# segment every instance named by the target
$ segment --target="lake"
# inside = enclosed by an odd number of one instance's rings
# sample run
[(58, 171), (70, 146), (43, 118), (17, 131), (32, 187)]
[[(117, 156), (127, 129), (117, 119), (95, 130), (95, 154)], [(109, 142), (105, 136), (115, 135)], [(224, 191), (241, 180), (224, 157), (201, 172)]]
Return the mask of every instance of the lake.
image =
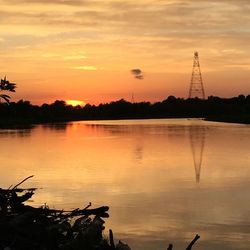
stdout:
[(62, 208), (66, 209), (84, 207), (91, 201), (94, 207), (105, 205), (110, 206), (110, 218), (106, 219), (106, 233), (112, 227), (116, 240), (120, 239), (130, 245), (133, 250), (145, 250), (166, 249), (169, 243), (174, 243), (174, 249), (184, 249), (197, 233), (202, 236), (193, 249), (206, 250), (235, 250), (250, 249), (250, 126), (246, 125), (209, 122), (197, 119), (155, 119), (147, 120), (91, 121), (85, 121), (31, 126), (27, 129), (0, 129), (1, 188), (5, 188), (17, 183), (29, 175), (36, 175), (21, 186), (24, 187), (39, 187), (30, 205), (40, 206), (46, 203), (51, 208)]

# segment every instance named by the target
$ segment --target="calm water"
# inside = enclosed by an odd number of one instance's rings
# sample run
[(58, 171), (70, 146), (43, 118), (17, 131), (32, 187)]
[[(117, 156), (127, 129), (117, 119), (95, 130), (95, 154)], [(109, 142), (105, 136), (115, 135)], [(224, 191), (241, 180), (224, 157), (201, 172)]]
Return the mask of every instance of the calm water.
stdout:
[(26, 182), (23, 187), (40, 187), (33, 199), (33, 205), (41, 205), (46, 202), (50, 207), (61, 208), (69, 208), (84, 207), (90, 200), (94, 206), (110, 205), (110, 218), (106, 220), (106, 228), (112, 228), (116, 238), (125, 241), (135, 250), (164, 249), (171, 242), (179, 249), (183, 249), (196, 233), (201, 234), (201, 240), (195, 245), (197, 250), (250, 249), (250, 126), (244, 125), (206, 122), (201, 120), (187, 120), (183, 119), (171, 120), (160, 120), (102, 121), (88, 122), (76, 122), (53, 125), (39, 125), (29, 129), (15, 130), (0, 130), (1, 187), (7, 187), (34, 173), (35, 177)]

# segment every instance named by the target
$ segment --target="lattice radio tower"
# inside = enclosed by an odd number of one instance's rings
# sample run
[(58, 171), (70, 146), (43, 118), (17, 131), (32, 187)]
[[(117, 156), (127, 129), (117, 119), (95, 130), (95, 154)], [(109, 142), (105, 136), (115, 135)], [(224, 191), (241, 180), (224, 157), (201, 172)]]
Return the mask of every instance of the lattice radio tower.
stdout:
[(205, 99), (205, 94), (202, 77), (200, 68), (199, 57), (197, 50), (196, 52), (194, 52), (193, 68), (191, 78), (189, 93), (189, 98), (193, 98), (197, 97), (201, 99)]

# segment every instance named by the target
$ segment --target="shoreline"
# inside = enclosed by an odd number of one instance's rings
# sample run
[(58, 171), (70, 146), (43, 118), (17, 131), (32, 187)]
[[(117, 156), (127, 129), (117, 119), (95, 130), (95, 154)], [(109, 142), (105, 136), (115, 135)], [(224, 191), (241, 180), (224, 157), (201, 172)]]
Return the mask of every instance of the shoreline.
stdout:
[(100, 120), (143, 119), (155, 119), (188, 118), (198, 118), (202, 117), (208, 121), (224, 122), (233, 123), (250, 124), (250, 95), (247, 96), (241, 95), (240, 96), (231, 98), (208, 97), (205, 101), (197, 98), (191, 99), (184, 99), (171, 96), (160, 102), (153, 103), (147, 102), (132, 103), (122, 99), (108, 103), (100, 104), (98, 106), (87, 104), (84, 107), (67, 105), (64, 101), (57, 100), (51, 104), (44, 104), (41, 106), (32, 105), (29, 101), (25, 101), (21, 100), (16, 103), (12, 102), (8, 104), (0, 104), (0, 127), (9, 127), (13, 126), (64, 122)]
[(136, 120), (157, 119), (201, 119), (205, 121), (215, 122), (234, 123), (243, 124), (247, 125), (250, 124), (250, 116), (241, 116), (224, 115), (220, 116), (211, 116), (202, 118), (200, 117), (173, 117), (175, 116), (167, 117), (122, 117), (118, 118), (110, 117), (106, 117), (82, 119), (72, 119), (65, 119), (59, 118), (51, 120), (47, 120), (25, 119), (4, 119), (0, 121), (0, 129), (20, 129), (31, 128), (36, 125), (50, 124), (63, 123), (81, 121), (94, 121), (123, 120)]
[(206, 121), (216, 122), (233, 123), (249, 125), (250, 123), (250, 116), (248, 115), (222, 115), (218, 116), (210, 116), (205, 118)]

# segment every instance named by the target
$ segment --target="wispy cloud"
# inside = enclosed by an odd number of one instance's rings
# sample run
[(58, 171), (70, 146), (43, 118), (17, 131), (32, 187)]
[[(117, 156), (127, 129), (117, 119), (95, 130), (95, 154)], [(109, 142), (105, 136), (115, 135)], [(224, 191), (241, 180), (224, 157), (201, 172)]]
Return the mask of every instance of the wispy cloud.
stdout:
[(94, 66), (74, 66), (70, 68), (74, 69), (83, 70), (90, 71), (94, 71), (98, 70), (98, 68)]
[(63, 56), (63, 59), (68, 60), (77, 60), (84, 59), (88, 58), (84, 55), (78, 54), (80, 55), (69, 55)]
[(46, 54), (42, 54), (41, 57), (46, 58), (54, 58), (66, 60), (72, 61), (70, 60), (80, 60), (88, 58), (84, 55), (79, 54), (77, 55), (64, 55), (56, 53), (44, 53)]
[(49, 4), (55, 4), (72, 5), (81, 5), (89, 3), (91, 1), (83, 0), (3, 0), (3, 2), (15, 4), (26, 4), (27, 2), (30, 3)]

